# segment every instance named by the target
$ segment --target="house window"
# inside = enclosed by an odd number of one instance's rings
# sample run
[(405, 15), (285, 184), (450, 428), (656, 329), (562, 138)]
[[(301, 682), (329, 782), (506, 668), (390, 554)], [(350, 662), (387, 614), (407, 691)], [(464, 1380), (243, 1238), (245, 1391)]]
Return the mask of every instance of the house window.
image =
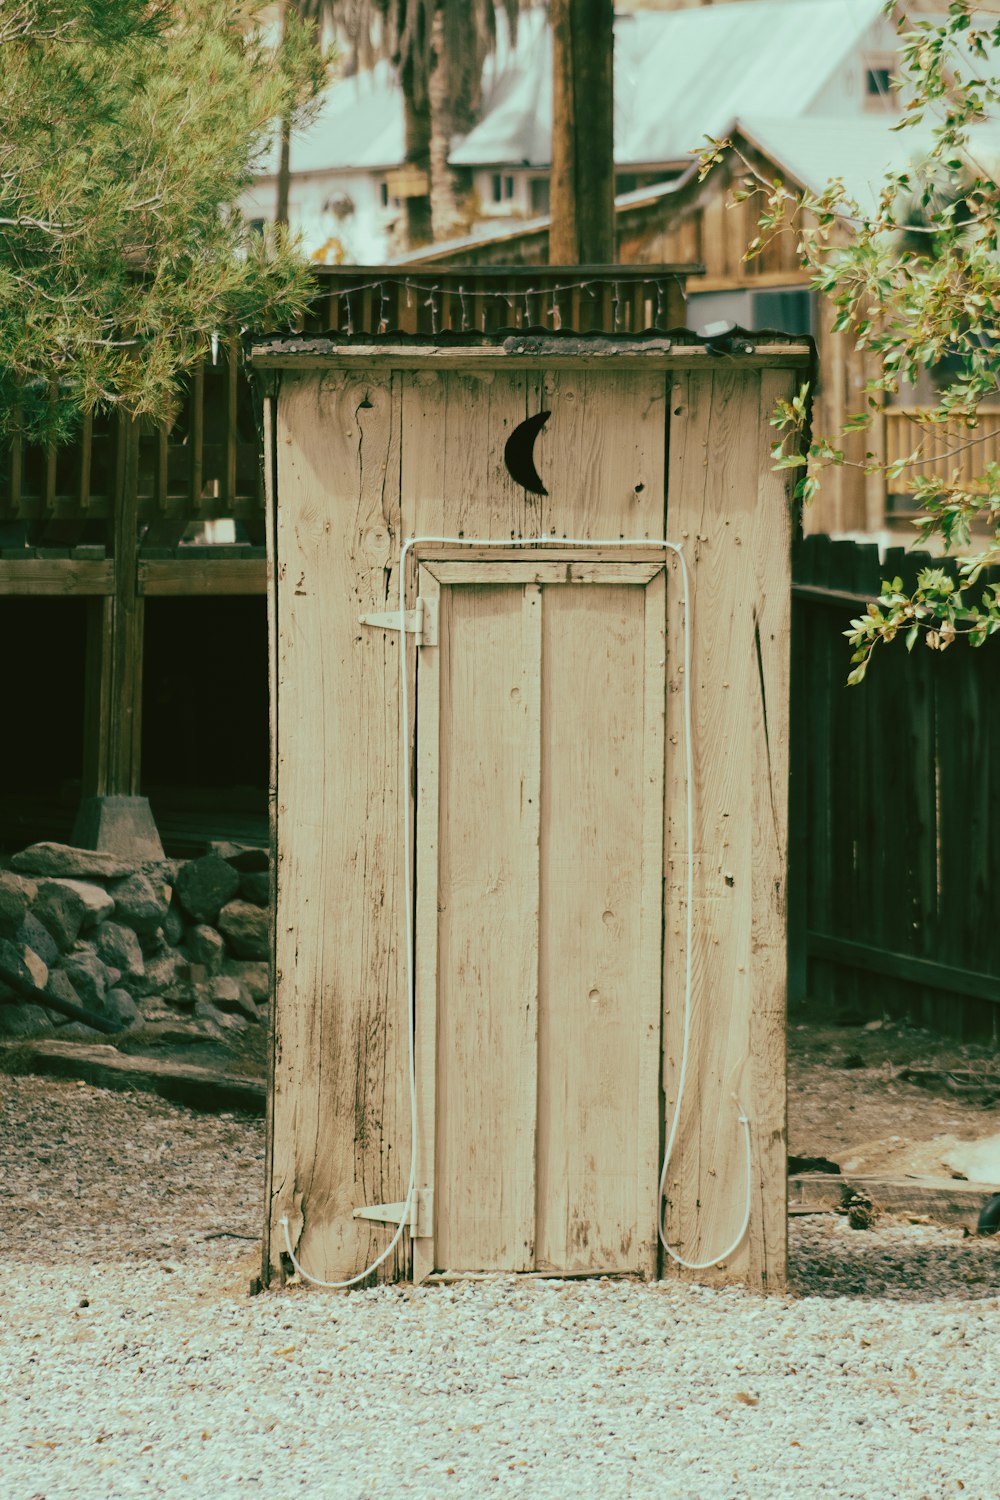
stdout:
[(386, 209), (389, 205), (389, 194), (388, 181), (382, 180), (379, 187), (381, 206)]
[(889, 110), (894, 112), (898, 107), (898, 97), (892, 86), (893, 75), (891, 64), (878, 62), (866, 65), (864, 72), (864, 102), (866, 110), (875, 111)]
[(496, 204), (511, 200), (514, 195), (514, 180), (512, 176), (500, 174), (492, 174), (492, 201)]
[(533, 214), (539, 215), (548, 214), (550, 207), (550, 186), (548, 177), (531, 178), (530, 186), (531, 210)]

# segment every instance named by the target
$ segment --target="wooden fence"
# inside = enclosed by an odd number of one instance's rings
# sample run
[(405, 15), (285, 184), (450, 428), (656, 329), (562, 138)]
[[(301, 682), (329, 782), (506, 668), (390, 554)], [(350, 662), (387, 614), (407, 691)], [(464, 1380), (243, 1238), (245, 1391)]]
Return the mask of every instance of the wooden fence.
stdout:
[(996, 1037), (1000, 1018), (1000, 925), (996, 913), (1000, 868), (995, 760), (1000, 738), (1000, 650), (995, 642), (977, 651), (960, 642), (940, 653), (921, 644), (908, 656), (901, 642), (879, 650), (862, 687), (847, 688), (850, 648), (843, 632), (886, 577), (913, 578), (920, 567), (939, 560), (893, 548), (880, 564), (877, 548), (815, 536), (801, 544), (794, 566), (790, 900), (790, 997), (844, 1020), (904, 1016), (956, 1035)]

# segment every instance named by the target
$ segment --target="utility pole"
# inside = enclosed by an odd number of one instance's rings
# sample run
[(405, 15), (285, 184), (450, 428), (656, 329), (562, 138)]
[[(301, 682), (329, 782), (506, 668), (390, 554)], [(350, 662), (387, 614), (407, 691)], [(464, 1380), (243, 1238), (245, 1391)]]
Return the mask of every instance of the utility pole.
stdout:
[(553, 53), (553, 120), (550, 200), (551, 218), (549, 261), (553, 264), (608, 264), (614, 262), (613, 59), (614, 0), (550, 0)]

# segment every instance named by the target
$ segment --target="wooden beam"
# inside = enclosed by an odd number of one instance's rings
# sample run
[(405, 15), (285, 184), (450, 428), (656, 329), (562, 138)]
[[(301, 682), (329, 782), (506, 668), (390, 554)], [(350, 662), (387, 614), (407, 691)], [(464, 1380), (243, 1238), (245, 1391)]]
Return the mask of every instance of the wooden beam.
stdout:
[(141, 694), (144, 604), (137, 591), (137, 501), (139, 446), (139, 425), (124, 416), (119, 417), (115, 504), (112, 524), (113, 562), (88, 566), (112, 568), (112, 586), (102, 609), (92, 611), (88, 624), (88, 667), (85, 710), (86, 735), (84, 797), (131, 796), (138, 794), (141, 721)]
[(68, 558), (58, 559), (27, 558), (23, 559), (0, 559), (0, 596), (56, 596), (61, 597), (110, 595), (113, 590), (113, 565), (111, 561), (82, 561)]
[(613, 0), (551, 0), (551, 25), (553, 56), (553, 114), (549, 261), (579, 264), (614, 261), (613, 63), (614, 17)]
[(614, 369), (717, 369), (809, 368), (814, 355), (807, 344), (754, 343), (750, 352), (718, 356), (699, 344), (673, 343), (667, 338), (645, 348), (629, 339), (598, 338), (586, 347), (572, 347), (575, 342), (557, 337), (524, 338), (524, 349), (518, 348), (518, 337), (507, 341), (509, 346), (369, 345), (347, 345), (324, 339), (294, 340), (271, 346), (255, 346), (252, 363), (260, 370), (343, 368), (391, 368), (424, 370), (435, 368), (487, 370), (492, 365), (512, 370), (586, 369), (613, 363)]
[(1000, 977), (954, 967), (946, 963), (887, 950), (861, 943), (811, 931), (807, 936), (808, 956), (829, 960), (863, 970), (1000, 1005)]
[(231, 559), (161, 560), (140, 561), (138, 568), (138, 591), (140, 595), (173, 597), (231, 595), (263, 595), (266, 591), (266, 562), (260, 558)]

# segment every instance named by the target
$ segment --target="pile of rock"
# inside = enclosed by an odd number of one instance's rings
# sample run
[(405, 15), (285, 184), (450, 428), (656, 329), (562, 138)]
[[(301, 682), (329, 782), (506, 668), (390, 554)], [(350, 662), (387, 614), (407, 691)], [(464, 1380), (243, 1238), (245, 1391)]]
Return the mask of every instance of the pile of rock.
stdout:
[(220, 844), (200, 859), (137, 864), (112, 854), (40, 842), (13, 856), (0, 871), (0, 1038), (47, 1035), (90, 1040), (141, 1026), (183, 1037), (226, 1040), (266, 1019), (269, 1001), (269, 859), (265, 850)]

